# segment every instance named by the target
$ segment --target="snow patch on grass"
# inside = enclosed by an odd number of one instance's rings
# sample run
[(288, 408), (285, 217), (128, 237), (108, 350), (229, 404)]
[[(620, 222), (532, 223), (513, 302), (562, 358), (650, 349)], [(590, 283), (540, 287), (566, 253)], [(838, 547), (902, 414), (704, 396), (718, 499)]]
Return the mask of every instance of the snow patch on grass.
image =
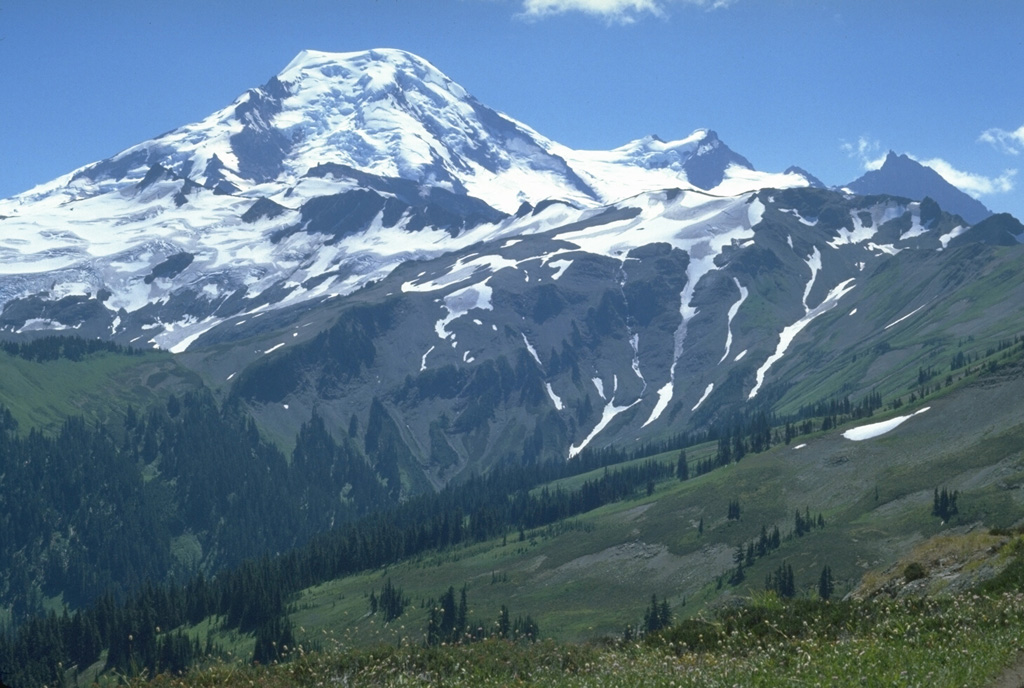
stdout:
[(891, 431), (912, 417), (928, 411), (931, 407), (925, 407), (911, 414), (900, 416), (880, 422), (864, 425), (850, 429), (842, 433), (844, 438), (854, 441), (861, 441), (877, 437)]

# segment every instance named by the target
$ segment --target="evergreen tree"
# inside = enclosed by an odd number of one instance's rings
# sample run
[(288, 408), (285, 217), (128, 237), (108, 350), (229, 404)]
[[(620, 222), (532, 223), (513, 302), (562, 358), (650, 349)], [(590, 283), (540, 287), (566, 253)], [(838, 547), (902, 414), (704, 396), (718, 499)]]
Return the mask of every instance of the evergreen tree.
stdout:
[(742, 544), (739, 544), (734, 554), (734, 559), (735, 567), (730, 578), (730, 583), (734, 585), (740, 584), (745, 578), (744, 564), (746, 557), (746, 551)]
[(662, 600), (660, 611), (660, 621), (662, 628), (666, 628), (670, 626), (672, 621), (672, 612), (666, 597), (666, 599)]
[(819, 597), (823, 600), (828, 600), (831, 598), (834, 591), (834, 582), (832, 572), (830, 566), (826, 565), (822, 570), (819, 580), (818, 589)]
[(537, 640), (539, 636), (539, 627), (529, 614), (525, 617), (517, 617), (512, 627), (512, 634), (514, 639), (519, 640), (526, 640), (533, 642)]
[(392, 621), (402, 615), (409, 601), (404, 596), (402, 589), (393, 586), (389, 577), (385, 583), (380, 596), (375, 606), (371, 592), (371, 608), (375, 614), (374, 606), (382, 611), (385, 623)]
[(715, 464), (719, 466), (724, 466), (729, 464), (732, 459), (732, 448), (729, 436), (727, 435), (719, 438), (717, 447)]
[(766, 555), (769, 550), (769, 539), (766, 527), (762, 524), (760, 533), (755, 545), (755, 555), (758, 557), (762, 557)]
[(685, 450), (680, 450), (677, 461), (676, 474), (677, 479), (681, 481), (686, 481), (689, 477), (689, 471), (687, 457)]
[(453, 644), (459, 641), (465, 630), (466, 609), (465, 602), (465, 587), (459, 604), (456, 603), (454, 587), (450, 587), (441, 597), (439, 603), (432, 608), (428, 616), (427, 645)]
[(795, 581), (792, 566), (784, 562), (773, 572), (767, 576), (765, 586), (766, 590), (774, 591), (781, 598), (791, 598), (795, 596), (796, 592)]
[(671, 608), (665, 598), (660, 604), (655, 594), (652, 594), (651, 601), (644, 614), (644, 621), (643, 625), (644, 633), (648, 634), (656, 632), (671, 625), (672, 615)]
[(932, 514), (939, 517), (944, 521), (948, 521), (952, 516), (958, 513), (957, 501), (959, 494), (957, 491), (949, 492), (945, 487), (940, 491), (936, 488), (934, 495)]
[(466, 585), (463, 585), (460, 592), (460, 601), (456, 613), (456, 618), (455, 622), (458, 634), (463, 633), (467, 627), (467, 589)]
[(258, 627), (255, 636), (256, 640), (252, 662), (264, 665), (279, 661), (285, 657), (294, 647), (295, 643), (291, 623), (285, 615), (274, 619)]

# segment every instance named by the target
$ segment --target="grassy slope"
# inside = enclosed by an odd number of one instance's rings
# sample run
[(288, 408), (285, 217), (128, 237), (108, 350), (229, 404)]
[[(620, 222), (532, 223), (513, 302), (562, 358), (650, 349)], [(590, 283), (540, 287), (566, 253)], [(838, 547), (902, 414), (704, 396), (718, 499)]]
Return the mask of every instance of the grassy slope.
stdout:
[[(793, 566), (800, 597), (813, 597), (821, 567), (832, 566), (838, 597), (855, 588), (865, 572), (895, 567), (914, 547), (939, 534), (968, 531), (973, 525), (1008, 526), (1024, 518), (1024, 422), (1014, 409), (1024, 389), (1024, 371), (1019, 362), (993, 373), (961, 380), (898, 414), (929, 408), (886, 435), (862, 442), (845, 440), (840, 429), (811, 435), (686, 482), (662, 481), (651, 495), (642, 493), (549, 528), (462, 547), (322, 584), (300, 594), (290, 614), (300, 644), (329, 651), (267, 672), (230, 666), (187, 678), (184, 685), (223, 684), (311, 685), (343, 674), (373, 684), (384, 676), (414, 684), (432, 671), (447, 671), (456, 664), (478, 673), (461, 684), (508, 684), (510, 665), (530, 668), (534, 681), (564, 685), (733, 685), (794, 685), (855, 675), (854, 668), (866, 666), (869, 683), (908, 685), (908, 662), (925, 672), (915, 678), (929, 685), (980, 685), (1009, 662), (1024, 637), (1024, 608), (967, 607), (958, 602), (927, 612), (927, 624), (921, 610), (886, 604), (865, 630), (846, 633), (839, 644), (826, 633), (776, 640), (776, 651), (766, 653), (765, 639), (746, 634), (707, 655), (681, 655), (658, 649), (573, 644), (602, 637), (619, 637), (626, 624), (638, 625), (652, 593), (669, 600), (678, 620), (732, 608), (729, 598), (759, 599), (766, 575), (785, 561)], [(421, 651), (427, 617), (426, 602), (451, 586), (467, 586), (471, 621), (493, 624), (503, 603), (516, 615), (531, 614), (550, 643), (522, 651), (503, 644)], [(757, 536), (762, 524), (783, 531), (783, 546), (748, 569), (746, 580), (736, 587), (716, 582), (731, 569), (734, 549)], [(368, 612), (368, 597), (390, 578), (413, 602), (402, 617), (386, 626)], [(215, 618), (192, 630), (202, 642), (208, 635), (242, 662), (252, 654), (252, 637), (220, 631)], [(930, 515), (933, 490), (939, 486), (960, 491), (960, 514), (948, 525)], [(825, 516), (826, 527), (799, 538), (789, 537), (795, 509)], [(727, 504), (738, 498), (743, 518), (727, 521)], [(558, 482), (568, 490), (603, 471)], [(707, 446), (687, 451), (692, 463), (712, 450)], [(868, 618), (880, 608), (876, 605), (855, 616)], [(675, 452), (653, 458), (674, 464)], [(699, 536), (696, 525), (703, 516), (705, 532)], [(995, 616), (1017, 622), (988, 623)]]
[[(653, 494), (611, 504), (564, 523), (533, 532), (462, 547), (333, 581), (302, 592), (290, 614), (298, 640), (307, 647), (369, 647), (381, 642), (420, 645), (426, 625), (425, 601), (439, 596), (449, 586), (467, 586), (471, 620), (493, 624), (501, 604), (507, 604), (513, 616), (530, 614), (539, 624), (543, 636), (566, 642), (620, 635), (626, 624), (638, 625), (652, 594), (668, 599), (678, 618), (722, 607), (731, 596), (745, 597), (762, 589), (765, 577), (783, 562), (792, 564), (801, 596), (812, 596), (823, 565), (832, 566), (839, 596), (855, 587), (865, 571), (891, 565), (928, 537), (973, 525), (1008, 526), (1024, 517), (1024, 425), (1015, 408), (1024, 390), (1024, 371), (1017, 362), (991, 374), (959, 381), (898, 414), (930, 407), (887, 435), (863, 442), (846, 441), (838, 430), (810, 435), (683, 483), (672, 479), (658, 484)], [(3, 361), (18, 377), (5, 376), (0, 395), (17, 400), (17, 384), (30, 391), (15, 412), (44, 418), (50, 400), (54, 415), (69, 408), (89, 408), (90, 390), (111, 385), (145, 398), (177, 377), (160, 357), (142, 364), (104, 356), (77, 374), (73, 363), (59, 376), (52, 367), (11, 360)], [(785, 539), (780, 549), (757, 561), (740, 586), (716, 585), (732, 569), (735, 548), (756, 538), (762, 526), (778, 525)], [(413, 602), (400, 619), (386, 626), (367, 614), (369, 593), (380, 590), (388, 576)], [(252, 637), (220, 631), (214, 619), (193, 630), (203, 642), (210, 631), (215, 641), (243, 660), (252, 655)], [(947, 526), (930, 514), (933, 489), (943, 487), (960, 490), (960, 514)], [(826, 527), (799, 538), (785, 538), (792, 529), (794, 509), (824, 515)], [(571, 490), (603, 470), (550, 484)], [(735, 498), (741, 502), (742, 519), (728, 522), (726, 505)], [(714, 450), (708, 445), (687, 450), (691, 465)], [(674, 465), (676, 452), (653, 458)], [(619, 656), (593, 661), (621, 661)], [(703, 517), (703, 536), (696, 528)]]
[[(938, 376), (930, 383), (941, 382), (949, 371), (950, 359), (957, 353), (985, 355), (987, 349), (1019, 334), (1024, 294), (1024, 275), (1016, 269), (1017, 251), (986, 247), (981, 254), (985, 259), (965, 257), (963, 262), (951, 261), (951, 265), (970, 274), (971, 279), (948, 272), (955, 268), (899, 271), (892, 264), (872, 275), (864, 293), (855, 289), (840, 306), (816, 320), (807, 330), (815, 335), (798, 341), (772, 372), (780, 380), (790, 383), (776, 410), (793, 414), (801, 404), (848, 394), (855, 403), (873, 389), (889, 398), (918, 389), (918, 369), (933, 369)], [(941, 256), (911, 256), (909, 260), (938, 262)], [(807, 340), (816, 342), (813, 351), (806, 346)], [(867, 314), (888, 314), (874, 320)], [(931, 277), (919, 281), (918, 275)]]
[[(438, 597), (449, 585), (468, 588), (470, 618), (493, 624), (501, 604), (507, 604), (513, 616), (531, 614), (545, 637), (574, 641), (620, 635), (626, 624), (638, 625), (652, 594), (668, 598), (678, 617), (721, 606), (729, 596), (746, 596), (761, 590), (766, 576), (785, 561), (793, 566), (800, 595), (812, 595), (823, 565), (832, 567), (840, 596), (855, 587), (864, 571), (890, 565), (926, 538), (977, 524), (1006, 527), (1024, 518), (1024, 423), (1013, 409), (1024, 390), (1021, 368), (1006, 368), (998, 373), (952, 386), (901, 413), (930, 407), (887, 435), (863, 442), (848, 441), (837, 431), (817, 433), (686, 482), (664, 481), (652, 493), (606, 506), (559, 525), (501, 539), (423, 556), (391, 567), (325, 583), (301, 594), (291, 616), (300, 643), (338, 642), (344, 647), (422, 640), (427, 616), (424, 601)], [(783, 535), (782, 547), (748, 569), (745, 583), (717, 586), (718, 578), (731, 570), (734, 550), (757, 536), (762, 526), (778, 525)], [(370, 591), (379, 592), (388, 576), (413, 601), (404, 616), (387, 626), (367, 614)], [(934, 488), (960, 490), (960, 513), (949, 525), (930, 515)], [(826, 527), (799, 538), (791, 537), (794, 509), (824, 515)], [(217, 639), (243, 658), (252, 652), (252, 639), (236, 636)], [(741, 502), (742, 519), (727, 521), (727, 504), (735, 498)], [(569, 489), (601, 471), (561, 482)], [(692, 462), (711, 448), (688, 451)], [(655, 457), (674, 464), (676, 453)], [(696, 530), (701, 517), (706, 529), (701, 537)]]
[[(180, 687), (221, 686), (309, 687), (327, 685), (365, 686), (396, 685), (479, 686), (533, 685), (568, 686), (778, 687), (783, 686), (928, 686), (936, 688), (1015, 685), (997, 677), (1024, 641), (1024, 605), (1017, 596), (994, 599), (965, 597), (937, 602), (909, 602), (886, 604), (781, 604), (767, 597), (731, 614), (732, 632), (724, 633), (722, 622), (702, 627), (712, 644), (685, 628), (673, 630), (662, 643), (590, 645), (572, 645), (544, 642), (534, 645), (518, 645), (502, 641), (427, 649), (411, 644), (360, 651), (333, 644), (327, 653), (303, 654), (280, 666), (260, 667), (219, 666), (178, 679), (163, 677), (155, 685)], [(695, 652), (683, 640), (705, 645)]]
[(101, 353), (92, 355), (79, 362), (64, 359), (42, 363), (29, 361), (0, 352), (0, 403), (10, 409), (22, 429), (38, 428), (44, 430), (56, 429), (68, 416), (83, 416), (89, 420), (107, 421), (122, 418), (125, 408), (130, 404), (140, 410), (157, 401), (164, 401), (169, 394), (200, 386), (199, 377), (183, 368), (169, 355), (156, 352), (135, 356)]

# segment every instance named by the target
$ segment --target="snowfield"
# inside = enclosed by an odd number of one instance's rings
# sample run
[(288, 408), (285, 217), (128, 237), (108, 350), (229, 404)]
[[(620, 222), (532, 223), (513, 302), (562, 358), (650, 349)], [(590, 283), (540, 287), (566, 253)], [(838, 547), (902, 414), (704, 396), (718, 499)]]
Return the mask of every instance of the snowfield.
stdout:
[(931, 408), (925, 407), (911, 414), (897, 417), (875, 423), (864, 425), (850, 429), (842, 433), (844, 438), (854, 441), (861, 441), (874, 438), (890, 432), (911, 418), (927, 411)]

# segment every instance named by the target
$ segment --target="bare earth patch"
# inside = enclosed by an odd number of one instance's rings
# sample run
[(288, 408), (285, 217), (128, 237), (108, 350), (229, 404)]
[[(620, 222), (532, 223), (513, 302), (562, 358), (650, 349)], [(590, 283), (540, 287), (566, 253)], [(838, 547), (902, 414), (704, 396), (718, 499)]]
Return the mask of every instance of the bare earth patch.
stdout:
[(685, 589), (696, 588), (731, 565), (733, 548), (721, 543), (711, 544), (694, 553), (680, 556), (670, 553), (665, 545), (648, 543), (640, 541), (632, 541), (610, 547), (599, 552), (578, 557), (554, 569), (538, 574), (538, 581), (547, 584), (557, 584), (582, 578), (601, 578), (623, 584), (641, 580), (650, 583), (678, 586)]
[(1011, 666), (1007, 667), (1001, 675), (986, 687), (988, 688), (1024, 688), (1024, 656), (1020, 656)]

